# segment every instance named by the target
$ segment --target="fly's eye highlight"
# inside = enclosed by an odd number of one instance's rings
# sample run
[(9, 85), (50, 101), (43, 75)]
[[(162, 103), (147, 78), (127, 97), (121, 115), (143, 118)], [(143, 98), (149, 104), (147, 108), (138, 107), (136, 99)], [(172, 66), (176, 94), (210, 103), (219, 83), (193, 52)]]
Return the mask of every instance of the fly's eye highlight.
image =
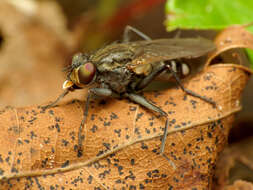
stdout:
[(95, 65), (89, 62), (88, 63), (84, 63), (86, 64), (80, 66), (78, 70), (78, 75), (79, 83), (82, 84), (88, 84), (92, 81), (94, 77), (96, 72), (96, 68)]

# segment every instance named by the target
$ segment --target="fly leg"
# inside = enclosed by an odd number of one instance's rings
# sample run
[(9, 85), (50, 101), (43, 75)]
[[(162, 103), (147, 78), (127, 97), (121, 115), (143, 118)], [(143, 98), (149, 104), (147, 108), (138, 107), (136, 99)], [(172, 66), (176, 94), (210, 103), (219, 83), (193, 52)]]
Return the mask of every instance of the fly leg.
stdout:
[(163, 116), (167, 116), (167, 113), (165, 112), (160, 108), (151, 103), (142, 96), (134, 93), (126, 93), (124, 96), (128, 98), (132, 101), (148, 109), (158, 113)]
[[(210, 99), (200, 95), (188, 89), (184, 88), (184, 87), (176, 73), (169, 65), (166, 66), (172, 74), (178, 84), (183, 91), (190, 95), (201, 99), (213, 105), (214, 106), (216, 106), (216, 103)], [(161, 144), (160, 154), (161, 154), (169, 161), (170, 161), (168, 157), (164, 154), (164, 149), (167, 136), (168, 126), (167, 120), (166, 123), (165, 128), (162, 140), (162, 146)]]
[(167, 64), (167, 69), (171, 72), (173, 76), (176, 80), (177, 83), (181, 89), (185, 92), (190, 95), (198, 98), (203, 100), (204, 101), (209, 103), (213, 105), (214, 106), (216, 106), (216, 103), (212, 100), (203, 96), (200, 95), (190, 90), (185, 88), (181, 82), (175, 71), (168, 65)]
[(130, 40), (129, 33), (132, 32), (136, 34), (145, 40), (152, 40), (152, 39), (137, 29), (128, 25), (127, 25), (124, 30), (123, 38), (123, 42), (129, 42)]
[(88, 114), (88, 110), (91, 97), (92, 93), (94, 95), (100, 96), (107, 97), (113, 96), (114, 94), (110, 89), (102, 88), (91, 88), (90, 90), (89, 88), (88, 94), (86, 100), (84, 112), (83, 118), (80, 125), (78, 133), (78, 145), (77, 156), (80, 157), (82, 156), (83, 152), (83, 144), (82, 144), (85, 137), (86, 136), (82, 135), (83, 130), (85, 122), (86, 122)]
[[(161, 147), (160, 150), (160, 154), (163, 156), (170, 162), (169, 158), (164, 154), (165, 142), (166, 142), (168, 127), (169, 123), (169, 119), (167, 117), (167, 113), (162, 110), (161, 108), (157, 107), (150, 103), (143, 97), (138, 95), (132, 94), (128, 94), (129, 99), (149, 109), (159, 113), (160, 114), (166, 117), (166, 121), (165, 125), (164, 132), (162, 139)], [(158, 68), (146, 77), (140, 82), (135, 86), (135, 90), (140, 90), (144, 88), (157, 76), (166, 69), (167, 69), (167, 65), (161, 63), (161, 66), (157, 67)]]
[(69, 90), (65, 90), (61, 95), (60, 93), (60, 96), (53, 102), (45, 106), (42, 106), (42, 109), (45, 110), (54, 106), (63, 98), (69, 93)]
[[(216, 103), (208, 98), (202, 96), (185, 88), (184, 87), (181, 82), (175, 71), (170, 67), (168, 66), (170, 65), (161, 64), (161, 66), (159, 67), (135, 86), (135, 90), (140, 90), (144, 88), (157, 76), (166, 69), (170, 69), (169, 70), (172, 74), (176, 80), (181, 89), (188, 94), (199, 98), (215, 106), (217, 104)], [(151, 107), (155, 105), (153, 105), (146, 100), (145, 98), (141, 97), (137, 97), (136, 95), (132, 94), (128, 95), (128, 97), (133, 101), (149, 109), (157, 112), (164, 116), (167, 116), (167, 113), (166, 115), (161, 113), (165, 112), (159, 108), (156, 111), (157, 107), (155, 108)], [(162, 138), (162, 142), (160, 150), (160, 154), (164, 156), (168, 161), (170, 161), (169, 159), (164, 153), (165, 144), (167, 136), (168, 127), (169, 121), (167, 117), (164, 131), (164, 133)]]
[(166, 112), (165, 112), (160, 108), (154, 105), (148, 101), (143, 97), (139, 95), (133, 93), (129, 93), (125, 95), (127, 97), (132, 101), (145, 107), (148, 109), (158, 113), (162, 116), (166, 117), (166, 120), (162, 142), (160, 150), (160, 154), (165, 157), (168, 161), (170, 161), (168, 157), (164, 154), (165, 143), (166, 141), (168, 128), (169, 120), (167, 117), (168, 116)]

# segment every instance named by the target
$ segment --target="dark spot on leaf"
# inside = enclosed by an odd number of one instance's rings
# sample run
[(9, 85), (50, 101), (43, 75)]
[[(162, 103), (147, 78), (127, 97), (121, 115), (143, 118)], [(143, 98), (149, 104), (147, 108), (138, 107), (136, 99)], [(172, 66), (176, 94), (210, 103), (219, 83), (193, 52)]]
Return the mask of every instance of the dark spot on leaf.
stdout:
[(105, 153), (104, 152), (103, 150), (100, 150), (97, 154), (96, 156), (99, 156)]
[(105, 179), (106, 175), (110, 174), (110, 168), (109, 170), (105, 170), (105, 171), (99, 174), (99, 178), (101, 179)]
[(9, 163), (10, 157), (8, 156), (5, 160), (5, 162)]
[(91, 184), (93, 179), (93, 176), (89, 175), (88, 179), (87, 179), (89, 184)]
[(54, 115), (54, 111), (52, 110), (50, 110), (48, 111), (50, 115)]
[(121, 135), (121, 129), (117, 129), (119, 130), (115, 129), (114, 131), (118, 136), (119, 138)]
[(137, 122), (144, 114), (145, 113), (138, 113), (136, 119)]
[(45, 140), (44, 138), (44, 143), (47, 144), (51, 143), (50, 142), (50, 138), (48, 137), (47, 136)]
[(206, 150), (210, 153), (211, 153), (211, 151), (210, 147), (206, 146)]
[(105, 120), (104, 125), (105, 126), (110, 126), (111, 124), (111, 122), (110, 121), (106, 122)]
[(134, 181), (136, 177), (136, 175), (135, 177), (132, 171), (129, 171), (129, 175), (125, 177), (125, 181), (126, 180), (130, 179)]
[(56, 122), (55, 127), (57, 130), (57, 132), (60, 132), (60, 127), (58, 123), (57, 124)]
[(18, 171), (14, 166), (11, 170), (12, 173), (18, 173)]
[(212, 138), (212, 134), (209, 132), (207, 132), (207, 136), (210, 138)]
[(139, 184), (139, 189), (145, 189), (145, 186), (143, 184)]
[(173, 177), (173, 179), (175, 182), (179, 182), (179, 180), (175, 177)]
[(32, 124), (33, 124), (33, 120), (34, 121), (38, 118), (34, 117), (31, 119), (27, 121)]
[(93, 122), (95, 118), (95, 114), (92, 114), (91, 117), (91, 119)]
[(95, 125), (93, 125), (91, 129), (91, 130), (94, 134), (97, 130), (99, 128)]
[(0, 167), (0, 175), (3, 175), (4, 173), (4, 169), (3, 171)]
[(171, 124), (175, 124), (176, 122), (175, 118), (174, 120), (173, 118), (170, 122)]
[(116, 166), (118, 170), (120, 176), (121, 175), (123, 174), (122, 169), (123, 171), (123, 167), (117, 164), (114, 164), (114, 166)]
[(33, 139), (37, 137), (37, 135), (33, 132), (35, 131), (31, 131), (30, 134), (31, 139)]
[(150, 134), (150, 130), (146, 128), (145, 127), (145, 132), (148, 134)]
[(67, 146), (69, 143), (67, 140), (63, 139), (62, 138), (62, 142), (63, 146)]
[(148, 149), (148, 146), (146, 145), (142, 142), (141, 143), (141, 148), (144, 149)]
[(134, 134), (140, 135), (139, 128), (137, 126), (134, 131), (136, 133)]
[(193, 109), (197, 109), (196, 108), (197, 101), (193, 100), (190, 100), (191, 103), (193, 107)]
[(111, 120), (116, 119), (119, 117), (114, 113), (112, 112), (110, 116), (110, 118)]
[(19, 139), (18, 138), (18, 143), (19, 145), (23, 145), (23, 142)]
[(137, 189), (136, 186), (132, 185), (130, 185), (129, 190), (136, 190)]
[(103, 143), (103, 146), (105, 146), (107, 150), (110, 150), (110, 144), (108, 143)]
[(186, 148), (184, 148), (183, 153), (184, 154), (188, 153), (187, 152)]

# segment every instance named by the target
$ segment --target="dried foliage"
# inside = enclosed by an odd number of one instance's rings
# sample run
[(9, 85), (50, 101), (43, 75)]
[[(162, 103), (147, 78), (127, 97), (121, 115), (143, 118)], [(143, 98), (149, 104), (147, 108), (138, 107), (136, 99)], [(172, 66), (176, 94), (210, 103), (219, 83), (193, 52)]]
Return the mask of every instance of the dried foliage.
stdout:
[[(187, 96), (179, 89), (172, 89), (165, 91), (150, 93), (146, 95), (169, 113), (170, 121), (169, 133), (166, 145), (165, 154), (169, 157), (170, 163), (158, 153), (161, 142), (160, 138), (162, 134), (164, 125), (164, 119), (156, 117), (141, 107), (127, 101), (110, 99), (103, 106), (96, 101), (92, 103), (85, 130), (84, 157), (78, 158), (75, 151), (77, 143), (77, 132), (82, 118), (83, 102), (75, 102), (50, 109), (45, 112), (39, 107), (15, 108), (3, 110), (0, 117), (0, 121), (4, 127), (1, 133), (1, 170), (2, 188), (17, 187), (23, 188), (26, 184), (35, 189), (39, 186), (48, 188), (55, 185), (78, 189), (109, 188), (113, 187), (117, 189), (133, 187), (157, 188), (165, 189), (171, 186), (179, 190), (184, 187), (201, 188), (209, 186), (218, 153), (223, 149), (233, 118), (233, 114), (240, 110), (239, 97), (249, 75), (243, 70), (228, 66), (221, 67), (211, 66), (208, 70), (192, 79), (186, 86), (213, 98), (219, 106), (218, 110), (210, 105), (195, 98)], [(29, 176), (36, 176), (33, 178), (26, 178)]]
[[(184, 82), (185, 87), (213, 99), (217, 104), (217, 108), (197, 98), (185, 94), (181, 89), (175, 88), (155, 92), (145, 93), (146, 97), (158, 105), (169, 114), (169, 124), (168, 137), (166, 142), (165, 153), (169, 161), (160, 154), (161, 138), (164, 129), (165, 119), (157, 116), (145, 109), (127, 100), (108, 99), (104, 101), (93, 100), (90, 107), (88, 119), (85, 126), (84, 133), (85, 137), (82, 157), (77, 157), (77, 134), (83, 115), (84, 102), (75, 100), (67, 103), (62, 103), (58, 106), (45, 111), (39, 106), (34, 106), (18, 108), (6, 108), (0, 111), (0, 124), (2, 128), (0, 135), (0, 189), (59, 189), (63, 188), (70, 189), (211, 189), (214, 170), (219, 154), (224, 148), (235, 113), (241, 110), (240, 95), (250, 76), (250, 70), (241, 65), (230, 63), (211, 64), (213, 59), (223, 52), (218, 45), (217, 51), (210, 58), (204, 71)], [(241, 38), (241, 30), (245, 33), (244, 28), (239, 28), (231, 35), (232, 29), (224, 30), (222, 38), (217, 38), (217, 43), (222, 42), (228, 35), (233, 39), (240, 39), (234, 44), (227, 43), (225, 50), (240, 47), (248, 41), (253, 41), (253, 36), (248, 34), (246, 38)], [(55, 61), (60, 57), (52, 55)], [(244, 47), (252, 47), (247, 43)]]

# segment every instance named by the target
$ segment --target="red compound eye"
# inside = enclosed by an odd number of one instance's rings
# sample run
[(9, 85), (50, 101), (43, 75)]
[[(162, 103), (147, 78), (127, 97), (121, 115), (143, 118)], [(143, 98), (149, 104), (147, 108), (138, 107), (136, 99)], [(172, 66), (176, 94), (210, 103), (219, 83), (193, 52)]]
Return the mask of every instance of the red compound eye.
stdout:
[(89, 62), (88, 63), (84, 63), (86, 64), (80, 66), (78, 70), (78, 76), (79, 82), (80, 84), (84, 84), (84, 85), (88, 84), (92, 81), (94, 77), (96, 72), (96, 68), (94, 64)]

